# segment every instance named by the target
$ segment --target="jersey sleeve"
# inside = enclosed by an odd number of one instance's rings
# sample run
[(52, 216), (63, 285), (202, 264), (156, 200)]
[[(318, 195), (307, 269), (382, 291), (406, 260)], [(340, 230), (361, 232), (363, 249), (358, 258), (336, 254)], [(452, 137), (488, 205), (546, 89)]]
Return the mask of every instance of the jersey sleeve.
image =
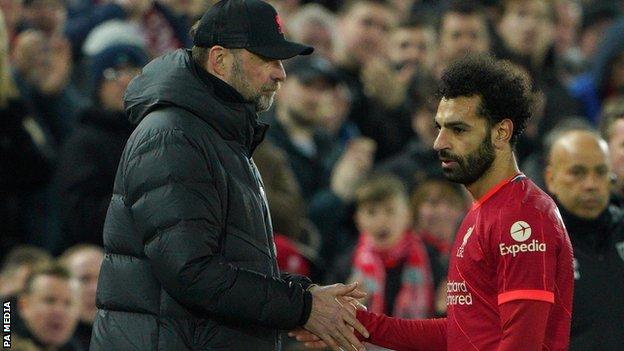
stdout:
[(511, 301), (520, 300), (533, 300), (554, 303), (557, 262), (565, 233), (565, 228), (557, 209), (551, 199), (543, 199), (553, 204), (548, 206), (522, 206), (515, 211), (506, 211), (502, 210), (490, 234), (490, 248), (497, 273), (498, 305)]

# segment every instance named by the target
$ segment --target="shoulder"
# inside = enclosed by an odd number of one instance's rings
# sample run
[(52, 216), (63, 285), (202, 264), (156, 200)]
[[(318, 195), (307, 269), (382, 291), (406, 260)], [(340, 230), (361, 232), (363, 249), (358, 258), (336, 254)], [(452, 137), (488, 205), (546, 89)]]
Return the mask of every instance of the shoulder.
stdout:
[(492, 218), (493, 223), (501, 233), (509, 233), (513, 238), (513, 233), (517, 231), (530, 235), (529, 233), (544, 233), (550, 237), (557, 237), (562, 238), (565, 234), (565, 228), (558, 209), (552, 198), (530, 180), (526, 178), (518, 181), (512, 182), (508, 188), (489, 207), (489, 214)]

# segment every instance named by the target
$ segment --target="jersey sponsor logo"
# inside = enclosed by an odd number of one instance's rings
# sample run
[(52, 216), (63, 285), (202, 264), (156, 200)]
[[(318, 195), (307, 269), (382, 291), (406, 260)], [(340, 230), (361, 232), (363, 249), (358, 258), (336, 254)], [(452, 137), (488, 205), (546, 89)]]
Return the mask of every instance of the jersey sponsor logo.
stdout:
[(514, 258), (518, 253), (529, 252), (546, 252), (546, 244), (534, 239), (528, 244), (524, 243), (520, 244), (506, 245), (504, 243), (500, 243), (499, 246), (501, 256), (505, 256), (511, 254)]
[(621, 259), (624, 260), (624, 241), (623, 241), (615, 244), (616, 249)]
[(458, 257), (463, 257), (463, 253), (468, 240), (472, 233), (474, 228), (474, 226), (471, 226), (467, 231), (464, 236), (463, 239), (461, 246), (458, 249), (456, 255)]
[(454, 305), (472, 305), (473, 301), (471, 293), (468, 290), (467, 285), (465, 281), (457, 282), (459, 281), (447, 281), (447, 306)]
[(518, 242), (524, 242), (530, 238), (532, 232), (530, 225), (526, 222), (522, 221), (518, 221), (513, 223), (510, 229), (510, 234), (513, 239)]
[(505, 245), (504, 243), (499, 244), (499, 247), (501, 256), (505, 256), (511, 254), (514, 258), (518, 253), (527, 252), (546, 252), (546, 244), (534, 239), (529, 243), (524, 243), (531, 237), (532, 231), (530, 225), (524, 221), (517, 221), (510, 226), (510, 235), (518, 244)]

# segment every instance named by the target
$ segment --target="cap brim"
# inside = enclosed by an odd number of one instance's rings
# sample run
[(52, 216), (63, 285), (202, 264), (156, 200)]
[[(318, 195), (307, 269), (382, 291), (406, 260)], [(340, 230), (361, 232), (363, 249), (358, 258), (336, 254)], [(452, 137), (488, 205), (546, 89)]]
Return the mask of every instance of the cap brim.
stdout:
[(282, 60), (291, 58), (300, 55), (307, 55), (311, 54), (314, 50), (314, 48), (309, 46), (304, 45), (290, 41), (286, 40), (279, 43), (266, 46), (247, 47), (246, 49), (252, 52), (257, 54), (271, 59)]

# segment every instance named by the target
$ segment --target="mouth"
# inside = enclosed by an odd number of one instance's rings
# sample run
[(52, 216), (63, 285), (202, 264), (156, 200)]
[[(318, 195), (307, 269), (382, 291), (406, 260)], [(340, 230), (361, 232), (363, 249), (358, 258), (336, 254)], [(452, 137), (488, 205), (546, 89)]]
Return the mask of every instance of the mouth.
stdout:
[(452, 166), (458, 162), (451, 159), (446, 159), (440, 158), (440, 161), (443, 168), (447, 168)]
[(379, 241), (383, 241), (387, 240), (390, 235), (390, 231), (386, 229), (385, 229), (376, 233), (375, 236)]

